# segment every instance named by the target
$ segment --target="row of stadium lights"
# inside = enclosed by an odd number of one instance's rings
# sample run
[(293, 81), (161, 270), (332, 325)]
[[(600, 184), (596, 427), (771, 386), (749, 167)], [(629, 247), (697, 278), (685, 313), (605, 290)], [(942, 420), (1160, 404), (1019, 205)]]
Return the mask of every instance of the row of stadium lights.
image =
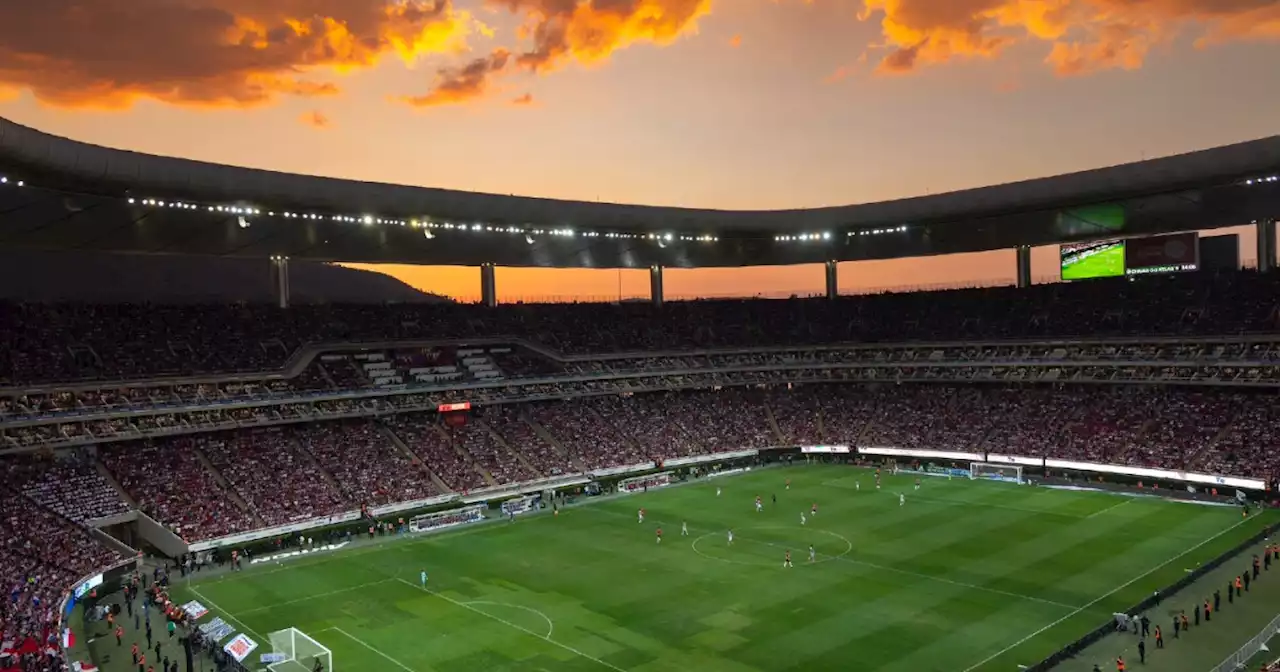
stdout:
[[(785, 235), (779, 235), (774, 237), (775, 242), (797, 242), (828, 241), (832, 239), (832, 235), (829, 231), (819, 233), (808, 233)], [(902, 225), (895, 227), (849, 231), (846, 235), (847, 239), (858, 236), (881, 235), (906, 232), (907, 226)]]
[[(443, 222), (378, 218), (371, 215), (356, 216), (340, 215), (323, 216), (318, 214), (268, 211), (265, 216), (289, 219), (326, 220), (348, 223), (409, 226), (423, 230), (428, 239), (434, 238), (433, 230), (442, 230), (468, 232), (490, 232), (514, 234), (524, 234), (528, 243), (533, 244), (532, 236), (573, 237), (648, 240), (661, 244), (675, 241), (706, 243), (718, 242), (720, 237), (709, 235), (693, 235), (666, 233), (639, 233), (583, 231), (578, 232), (571, 228), (547, 229)], [(262, 209), (237, 206), (203, 206), (207, 212), (237, 215), (240, 228), (249, 228), (252, 222), (244, 216), (262, 216)], [(202, 206), (179, 201), (128, 198), (128, 204), (195, 211), (200, 210)], [(830, 232), (777, 235), (774, 242), (830, 241), (833, 237)], [(905, 226), (847, 232), (847, 237), (906, 232)], [(13, 182), (6, 176), (0, 176), (0, 184), (12, 184), (21, 187), (26, 183), (20, 180)], [(1249, 181), (1248, 184), (1263, 181), (1277, 182), (1280, 178), (1272, 176)]]
[(1268, 176), (1246, 180), (1244, 185), (1250, 186), (1267, 183), (1271, 183), (1280, 182), (1280, 176), (1272, 175), (1274, 176)]
[[(558, 228), (550, 229), (513, 226), (496, 226), (478, 223), (468, 224), (413, 219), (409, 220), (381, 218), (370, 215), (357, 216), (341, 215), (326, 216), (313, 213), (303, 213), (266, 211), (265, 216), (289, 219), (321, 220), (368, 225), (396, 225), (422, 229), (428, 239), (434, 238), (433, 230), (524, 234), (529, 243), (533, 243), (532, 236), (546, 236), (568, 238), (576, 237), (616, 239), (646, 239), (661, 243), (678, 241), (707, 243), (719, 241), (718, 236), (663, 233), (643, 233), (576, 231), (571, 228)], [(264, 214), (260, 209), (236, 206), (204, 206), (208, 212), (239, 215), (240, 228), (248, 228), (252, 224), (243, 216), (260, 216)], [(191, 210), (200, 210), (200, 206), (183, 202), (154, 199), (141, 199), (129, 198), (128, 203), (142, 206)]]

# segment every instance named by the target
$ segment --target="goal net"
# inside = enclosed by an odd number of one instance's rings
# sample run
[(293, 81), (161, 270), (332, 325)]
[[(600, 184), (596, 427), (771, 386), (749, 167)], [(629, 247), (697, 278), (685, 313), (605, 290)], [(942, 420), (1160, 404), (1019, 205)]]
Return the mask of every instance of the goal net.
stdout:
[(273, 672), (314, 672), (318, 669), (324, 672), (334, 672), (331, 651), (296, 628), (289, 628), (269, 634), (269, 642), (277, 660), (267, 666)]
[(1023, 484), (1023, 466), (982, 462), (972, 462), (970, 466), (970, 474), (972, 479), (981, 479), (1016, 483)]

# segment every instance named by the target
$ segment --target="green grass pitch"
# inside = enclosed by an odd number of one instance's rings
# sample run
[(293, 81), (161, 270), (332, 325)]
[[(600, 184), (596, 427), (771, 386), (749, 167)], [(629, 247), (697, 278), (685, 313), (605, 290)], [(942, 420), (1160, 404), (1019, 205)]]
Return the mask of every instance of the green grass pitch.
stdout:
[(1096, 254), (1062, 267), (1060, 276), (1064, 280), (1076, 280), (1094, 278), (1121, 276), (1125, 274), (1125, 247), (1123, 243), (1117, 243)]
[[(875, 491), (869, 471), (849, 467), (808, 466), (771, 469), (570, 507), (557, 517), (542, 515), (271, 564), (174, 588), (179, 597), (196, 599), (263, 642), (271, 631), (295, 626), (333, 650), (335, 672), (408, 672), (496, 670), (638, 671), (881, 670), (894, 672), (1008, 670), (1037, 661), (1138, 601), (1253, 534), (1270, 519), (1263, 515), (1242, 519), (1237, 509), (998, 483), (926, 478), (917, 493), (909, 476), (886, 477), (883, 491)], [(801, 527), (800, 516), (816, 501), (819, 512)], [(786, 549), (793, 551), (794, 569), (781, 567)], [(417, 585), (423, 568), (430, 573), (427, 591)], [(753, 511), (756, 494), (766, 501), (763, 514)], [(814, 544), (818, 562), (808, 563), (807, 545)], [(637, 523), (637, 508), (647, 508), (647, 522)], [(731, 548), (725, 538), (730, 527), (737, 537)], [(688, 522), (690, 536), (680, 536), (681, 521)], [(663, 542), (655, 543), (656, 526), (663, 527)]]

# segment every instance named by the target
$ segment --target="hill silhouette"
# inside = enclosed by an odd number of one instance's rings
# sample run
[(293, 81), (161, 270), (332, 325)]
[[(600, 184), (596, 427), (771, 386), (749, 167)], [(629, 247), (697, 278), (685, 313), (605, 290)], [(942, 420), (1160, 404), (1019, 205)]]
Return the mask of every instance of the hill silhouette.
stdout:
[[(117, 303), (274, 302), (273, 287), (268, 260), (210, 257), (126, 255), (91, 252), (69, 252), (0, 250), (0, 300), (35, 302), (74, 301)], [(291, 260), (289, 264), (292, 303), (400, 303), (449, 302), (448, 298), (422, 292), (387, 275), (320, 262)]]

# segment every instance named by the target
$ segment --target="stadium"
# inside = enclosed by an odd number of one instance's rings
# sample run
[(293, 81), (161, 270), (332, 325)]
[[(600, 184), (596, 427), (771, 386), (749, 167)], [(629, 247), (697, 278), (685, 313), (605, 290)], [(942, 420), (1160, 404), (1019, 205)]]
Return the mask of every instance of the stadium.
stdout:
[[(0, 241), (15, 299), (0, 305), (0, 517), (3, 522), (0, 671), (197, 669), (427, 672), (435, 670), (1091, 670), (1146, 656), (1155, 670), (1257, 670), (1280, 623), (1276, 497), (1280, 476), (1280, 276), (1275, 271), (1275, 217), (1280, 208), (1280, 137), (1051, 178), (892, 202), (804, 211), (726, 212), (516, 198), (287, 175), (107, 149), (0, 121)], [(994, 250), (1017, 249), (1015, 286), (859, 296), (838, 294), (837, 262)], [(496, 266), (649, 269), (650, 301), (603, 304), (500, 305)], [(664, 301), (662, 269), (825, 263), (826, 295), (807, 299)], [(323, 263), (337, 261), (479, 266), (483, 301), (474, 305), (427, 299)], [(180, 286), (195, 271), (220, 290), (252, 276), (255, 290), (185, 301), (119, 300), (125, 289)], [(1064, 282), (1032, 283), (1030, 248), (1060, 244)], [(1236, 238), (1195, 232), (1244, 225), (1257, 227), (1257, 268), (1241, 268)], [(95, 299), (50, 301), (45, 289), (61, 280)]]

